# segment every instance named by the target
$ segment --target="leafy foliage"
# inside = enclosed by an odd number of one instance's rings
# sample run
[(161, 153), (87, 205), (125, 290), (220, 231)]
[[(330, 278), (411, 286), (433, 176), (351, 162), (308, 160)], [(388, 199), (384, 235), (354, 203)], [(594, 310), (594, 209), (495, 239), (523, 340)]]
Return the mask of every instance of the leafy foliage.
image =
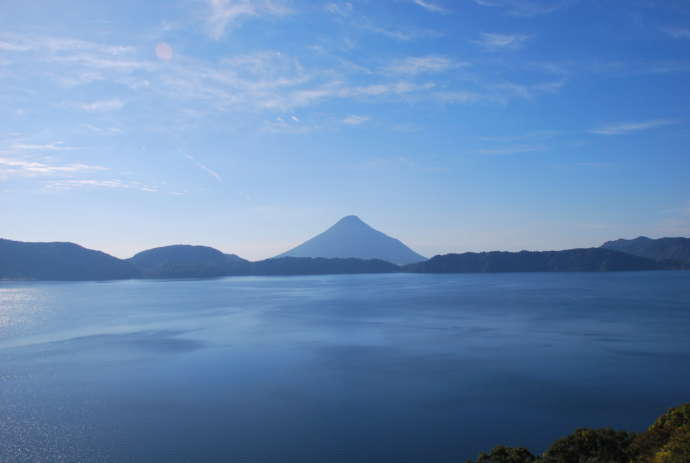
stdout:
[(572, 434), (556, 441), (540, 457), (535, 457), (527, 449), (498, 446), (489, 453), (481, 453), (475, 462), (470, 459), (469, 463), (690, 463), (690, 403), (669, 410), (660, 417), (644, 432), (637, 434), (609, 429), (578, 429)]
[(535, 456), (525, 448), (517, 448), (502, 446), (497, 446), (488, 454), (482, 452), (477, 460), (477, 463), (530, 463), (535, 460)]
[(628, 463), (632, 457), (630, 447), (635, 435), (631, 433), (605, 428), (607, 429), (579, 429), (572, 434), (555, 442), (544, 454), (541, 460), (545, 463)]
[(632, 446), (637, 455), (634, 463), (685, 463), (690, 462), (690, 404), (685, 404), (668, 411), (656, 420), (654, 424), (645, 432), (637, 436)]

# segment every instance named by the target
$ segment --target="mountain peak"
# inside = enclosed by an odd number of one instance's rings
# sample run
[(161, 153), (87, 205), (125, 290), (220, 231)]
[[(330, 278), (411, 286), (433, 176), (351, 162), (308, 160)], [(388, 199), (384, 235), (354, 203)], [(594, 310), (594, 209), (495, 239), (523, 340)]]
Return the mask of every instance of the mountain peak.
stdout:
[(357, 215), (349, 215), (342, 218), (327, 230), (296, 247), (276, 257), (308, 257), (378, 259), (401, 265), (418, 262), (426, 260), (426, 258), (418, 254), (398, 240), (376, 230), (364, 222)]
[(654, 260), (660, 262), (674, 262), (679, 265), (686, 266), (690, 263), (690, 238), (666, 238), (652, 239), (645, 236), (641, 236), (634, 239), (627, 240), (621, 239), (604, 243), (602, 247)]
[(365, 222), (361, 220), (358, 216), (354, 215), (349, 215), (340, 219), (334, 226), (345, 225), (363, 225), (368, 226)]

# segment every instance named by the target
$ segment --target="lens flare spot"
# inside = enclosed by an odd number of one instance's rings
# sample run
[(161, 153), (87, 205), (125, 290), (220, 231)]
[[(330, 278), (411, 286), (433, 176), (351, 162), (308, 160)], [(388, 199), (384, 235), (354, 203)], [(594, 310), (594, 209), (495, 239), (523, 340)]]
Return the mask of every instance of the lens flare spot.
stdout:
[(163, 61), (170, 61), (173, 57), (173, 49), (168, 43), (162, 42), (155, 45), (155, 53), (158, 58)]

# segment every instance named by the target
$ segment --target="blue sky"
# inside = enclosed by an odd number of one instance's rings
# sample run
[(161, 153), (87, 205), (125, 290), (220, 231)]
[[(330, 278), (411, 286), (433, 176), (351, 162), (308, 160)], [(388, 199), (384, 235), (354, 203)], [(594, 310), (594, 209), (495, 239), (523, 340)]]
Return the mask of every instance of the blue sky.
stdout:
[(178, 243), (206, 244), (253, 259), (271, 257), (318, 233), (344, 215), (355, 214), (376, 228), (399, 238), (422, 254), (484, 250), (556, 249), (593, 246), (618, 237), (690, 235), (690, 3), (678, 0), (354, 0), (350, 1), (284, 0), (191, 0), (103, 1), (57, 0), (49, 2), (0, 2), (0, 237), (30, 241), (72, 241), (124, 257), (149, 247)]

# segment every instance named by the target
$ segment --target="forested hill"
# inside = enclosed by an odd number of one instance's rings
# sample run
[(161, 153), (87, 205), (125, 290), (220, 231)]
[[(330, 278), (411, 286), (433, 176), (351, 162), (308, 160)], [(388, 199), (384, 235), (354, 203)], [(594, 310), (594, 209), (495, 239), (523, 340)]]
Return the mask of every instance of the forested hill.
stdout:
[(588, 248), (557, 251), (488, 252), (438, 255), (424, 262), (403, 266), (404, 271), (415, 273), (483, 273), (506, 272), (568, 272), (617, 271), (652, 270), (663, 268), (660, 264), (648, 259), (602, 248)]
[(668, 266), (676, 266), (690, 268), (690, 238), (685, 238), (681, 237), (652, 239), (644, 236), (628, 240), (624, 239), (620, 239), (613, 241), (609, 241), (603, 244), (602, 248), (610, 249), (650, 259), (664, 264)]
[(381, 259), (340, 258), (282, 257), (253, 262), (204, 246), (176, 245), (156, 248), (141, 252), (129, 259), (122, 260), (99, 251), (90, 250), (72, 243), (29, 243), (0, 239), (0, 279), (11, 280), (104, 280), (138, 278), (199, 278), (252, 275), (306, 275), (404, 272), (409, 273), (457, 273), (605, 271), (657, 270), (668, 267), (664, 263), (606, 248), (577, 249), (558, 251), (489, 252), (439, 255), (429, 260), (401, 267)]
[(148, 249), (136, 254), (128, 260), (138, 268), (142, 276), (148, 278), (175, 278), (214, 277), (245, 273), (249, 262), (233, 254), (225, 254), (218, 250), (207, 246), (176, 245)]
[(90, 250), (72, 243), (29, 243), (0, 239), (0, 280), (110, 280), (140, 278), (204, 278), (230, 276), (319, 275), (332, 274), (385, 273), (399, 272), (400, 268), (394, 264), (376, 259), (287, 257), (251, 262), (232, 254), (225, 254), (216, 249), (204, 246), (176, 245), (155, 248), (143, 251), (124, 261), (99, 251)]
[[(690, 403), (669, 410), (661, 416), (646, 430), (640, 434), (610, 429), (578, 429), (572, 434), (556, 441), (542, 455), (536, 456), (525, 448), (514, 448), (502, 446), (495, 447), (491, 452), (479, 454), (476, 463), (690, 463)], [(471, 459), (466, 463), (475, 463)]]
[(32, 243), (0, 239), (0, 279), (13, 280), (105, 280), (134, 278), (139, 276), (139, 271), (132, 263), (119, 259), (99, 251), (87, 249), (74, 243), (62, 242)]

